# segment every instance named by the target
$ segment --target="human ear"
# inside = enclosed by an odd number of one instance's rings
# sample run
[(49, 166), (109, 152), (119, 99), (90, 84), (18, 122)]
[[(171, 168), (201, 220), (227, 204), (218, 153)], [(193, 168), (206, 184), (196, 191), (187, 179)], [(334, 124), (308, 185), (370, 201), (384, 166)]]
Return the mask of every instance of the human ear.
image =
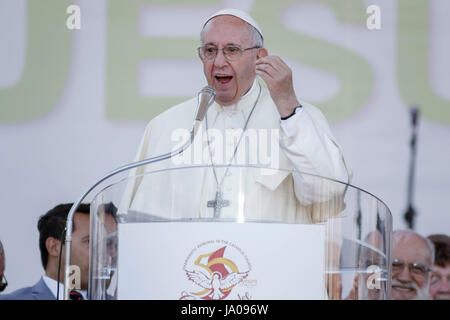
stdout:
[(45, 244), (49, 255), (50, 256), (58, 257), (60, 253), (61, 241), (53, 237), (48, 237), (46, 240)]
[(257, 59), (258, 59), (268, 56), (268, 52), (266, 48), (258, 48), (257, 55)]
[(199, 51), (197, 49), (197, 54), (199, 58), (201, 61), (202, 62), (204, 62), (201, 56)]

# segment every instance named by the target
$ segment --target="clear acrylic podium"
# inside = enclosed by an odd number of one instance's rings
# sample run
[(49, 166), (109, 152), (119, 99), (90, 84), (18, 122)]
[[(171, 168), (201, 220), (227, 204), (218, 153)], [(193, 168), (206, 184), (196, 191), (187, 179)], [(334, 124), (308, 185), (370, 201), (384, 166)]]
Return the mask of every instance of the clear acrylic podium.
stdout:
[[(173, 226), (187, 227), (195, 225), (197, 236), (202, 226), (232, 228), (236, 226), (261, 227), (267, 230), (286, 227), (305, 226), (318, 226), (324, 233), (321, 255), (323, 260), (319, 271), (323, 276), (323, 299), (390, 300), (391, 276), (391, 246), (392, 218), (388, 207), (377, 197), (354, 186), (326, 178), (288, 170), (272, 169), (248, 166), (194, 166), (166, 169), (154, 169), (138, 175), (125, 178), (108, 186), (96, 194), (91, 204), (91, 231), (89, 285), (88, 295), (89, 299), (121, 299), (124, 293), (119, 281), (121, 252), (121, 229), (131, 226), (139, 225), (157, 230)], [(153, 233), (139, 238), (138, 242), (158, 249), (162, 246), (177, 248), (181, 244), (174, 231), (155, 241)], [(217, 186), (212, 177), (213, 168), (219, 177), (227, 175), (222, 186), (223, 194), (216, 197)], [(227, 288), (218, 295), (205, 295), (204, 299), (230, 298)], [(292, 299), (280, 292), (262, 296), (268, 299)], [(281, 232), (274, 234), (269, 232), (271, 237), (281, 241), (290, 235)], [(162, 269), (160, 277), (172, 278), (170, 268)], [(233, 264), (224, 267), (226, 274), (233, 273)], [(214, 276), (212, 269), (204, 273), (212, 280)], [(278, 259), (276, 254), (271, 254), (270, 261)], [(142, 286), (152, 286), (143, 280)], [(137, 266), (144, 262), (131, 261)], [(134, 251), (132, 245), (125, 250)], [(174, 294), (174, 299), (183, 298)], [(280, 259), (284, 251), (280, 248)], [(191, 272), (189, 279), (194, 278)], [(168, 266), (173, 262), (167, 261)]]

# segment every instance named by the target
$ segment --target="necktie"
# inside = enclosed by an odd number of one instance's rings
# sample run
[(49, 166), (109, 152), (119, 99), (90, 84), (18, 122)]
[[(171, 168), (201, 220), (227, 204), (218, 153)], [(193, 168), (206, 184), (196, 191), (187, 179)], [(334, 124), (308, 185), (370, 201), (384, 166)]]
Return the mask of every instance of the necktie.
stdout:
[(78, 291), (72, 290), (70, 293), (70, 300), (84, 300), (83, 296)]

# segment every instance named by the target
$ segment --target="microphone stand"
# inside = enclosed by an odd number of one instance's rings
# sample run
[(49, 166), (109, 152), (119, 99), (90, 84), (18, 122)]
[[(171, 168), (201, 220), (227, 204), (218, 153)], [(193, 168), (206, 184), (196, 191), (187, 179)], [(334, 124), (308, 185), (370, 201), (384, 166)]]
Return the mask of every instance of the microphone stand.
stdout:
[(174, 151), (168, 153), (132, 163), (122, 166), (112, 171), (104, 176), (93, 185), (74, 203), (69, 212), (66, 223), (65, 246), (64, 285), (64, 300), (70, 300), (70, 280), (69, 276), (71, 255), (71, 250), (73, 226), (73, 218), (75, 213), (79, 206), (88, 194), (100, 184), (111, 177), (122, 172), (141, 166), (169, 159), (184, 152), (193, 142), (202, 121), (208, 108), (213, 102), (215, 98), (215, 91), (211, 87), (207, 86), (202, 89), (199, 95), (204, 94), (208, 97), (208, 100), (203, 100), (199, 99), (199, 104), (194, 124), (190, 138), (184, 145)]
[(410, 161), (408, 183), (408, 194), (407, 198), (408, 204), (407, 206), (408, 208), (404, 215), (404, 218), (407, 224), (410, 229), (414, 230), (416, 211), (413, 205), (413, 194), (414, 180), (415, 170), (416, 148), (417, 126), (419, 114), (419, 110), (416, 106), (410, 110), (411, 114), (412, 134), (410, 142)]

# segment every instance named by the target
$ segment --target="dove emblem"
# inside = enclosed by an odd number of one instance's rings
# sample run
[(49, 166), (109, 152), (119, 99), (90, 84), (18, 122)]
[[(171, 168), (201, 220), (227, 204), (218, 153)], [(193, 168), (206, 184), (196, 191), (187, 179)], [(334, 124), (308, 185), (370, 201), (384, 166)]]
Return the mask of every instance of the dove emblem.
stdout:
[(256, 280), (249, 280), (248, 276), (252, 270), (251, 265), (244, 251), (235, 244), (229, 241), (223, 240), (210, 240), (199, 244), (193, 249), (185, 260), (183, 270), (185, 275), (187, 290), (182, 290), (179, 300), (212, 300), (239, 299), (239, 297), (250, 295), (248, 289), (255, 285)]
[(213, 272), (211, 277), (200, 271), (193, 270), (195, 271), (186, 271), (188, 278), (202, 288), (210, 290), (207, 296), (214, 300), (218, 300), (223, 299), (225, 295), (223, 291), (231, 289), (238, 284), (248, 276), (249, 271), (245, 272), (232, 272), (228, 274), (223, 278), (220, 272)]

